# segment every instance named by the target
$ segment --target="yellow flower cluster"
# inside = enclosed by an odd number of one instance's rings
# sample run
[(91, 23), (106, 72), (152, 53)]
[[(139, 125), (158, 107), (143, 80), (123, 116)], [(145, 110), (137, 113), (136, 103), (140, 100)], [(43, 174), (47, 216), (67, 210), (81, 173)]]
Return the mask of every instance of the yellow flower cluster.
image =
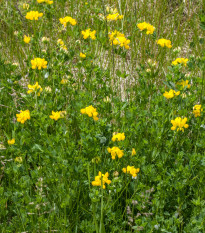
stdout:
[(29, 13), (28, 11), (25, 17), (26, 19), (33, 20), (38, 20), (38, 18), (43, 16), (43, 13), (39, 13), (38, 11), (30, 11)]
[(189, 88), (192, 86), (190, 85), (188, 80), (184, 81), (186, 80), (183, 80), (179, 82), (178, 81), (177, 85), (181, 85), (183, 88), (187, 87), (185, 88)]
[(67, 51), (67, 48), (62, 39), (58, 39), (57, 43), (59, 44), (61, 49), (65, 51)]
[(37, 93), (38, 91), (38, 94), (36, 95), (40, 96), (41, 91), (42, 93), (42, 88), (41, 87), (38, 83), (37, 81), (34, 85), (30, 85), (29, 83), (28, 88), (30, 89), (26, 92), (29, 94), (34, 92)]
[(44, 3), (44, 2), (48, 4), (53, 4), (53, 1), (49, 0), (37, 0), (38, 3)]
[(172, 61), (172, 65), (177, 66), (175, 65), (181, 64), (185, 66), (186, 68), (188, 60), (189, 59), (183, 58), (177, 58), (176, 60)]
[(15, 139), (14, 138), (12, 139), (7, 141), (9, 145), (11, 145), (15, 144)]
[(124, 34), (121, 33), (116, 30), (114, 32), (110, 32), (109, 35), (109, 40), (111, 45), (120, 45), (120, 47), (125, 47), (125, 49), (129, 49), (130, 48), (129, 46), (130, 40), (126, 39)]
[(168, 99), (170, 99), (174, 97), (175, 96), (176, 96), (180, 95), (180, 91), (175, 92), (177, 91), (171, 89), (168, 93), (167, 91), (162, 95)]
[(63, 24), (64, 27), (68, 26), (67, 25), (67, 23), (69, 23), (74, 26), (77, 24), (77, 21), (71, 17), (67, 16), (63, 18), (60, 18), (59, 20), (61, 24)]
[(117, 21), (119, 18), (119, 20), (123, 19), (124, 16), (119, 14), (118, 12), (113, 14), (108, 14), (106, 18), (107, 18), (108, 21)]
[(86, 58), (86, 53), (84, 53), (80, 52), (80, 57), (82, 58)]
[(24, 42), (28, 44), (30, 42), (31, 38), (28, 36), (24, 35)]
[(90, 117), (94, 117), (92, 118), (96, 121), (100, 118), (97, 117), (98, 113), (96, 110), (96, 108), (95, 108), (91, 105), (85, 108), (80, 110), (82, 114), (86, 114)]
[(63, 111), (58, 111), (56, 112), (52, 111), (52, 115), (49, 116), (50, 118), (56, 121), (60, 118), (63, 118), (65, 113), (67, 112)]
[(47, 61), (43, 58), (44, 59), (38, 58), (34, 58), (32, 61), (31, 59), (32, 69), (34, 69), (38, 68), (38, 70), (42, 70), (40, 69), (45, 68), (43, 69), (47, 68)]
[(82, 34), (84, 39), (87, 39), (89, 37), (93, 40), (97, 39), (96, 38), (95, 33), (96, 35), (96, 31), (95, 30), (91, 31), (90, 27), (89, 29), (84, 30), (86, 31), (81, 31)]
[(157, 44), (161, 46), (162, 47), (172, 48), (171, 41), (170, 40), (162, 39), (164, 38), (157, 40)]
[(201, 108), (201, 105), (195, 105), (193, 108), (193, 113), (195, 116), (196, 117), (201, 116), (201, 112), (204, 110)]
[(113, 133), (112, 142), (113, 140), (113, 142), (117, 140), (117, 141), (121, 141), (125, 140), (125, 134), (123, 133), (116, 133), (118, 134)]
[(98, 176), (95, 176), (95, 181), (92, 181), (92, 185), (95, 186), (103, 186), (103, 190), (104, 189), (106, 188), (105, 184), (108, 184), (108, 186), (111, 182), (112, 181), (108, 179), (109, 174), (108, 173), (107, 171), (105, 174), (102, 174), (99, 170)]
[(132, 175), (132, 177), (137, 177), (137, 173), (139, 173), (140, 169), (138, 168), (133, 167), (135, 166), (129, 166), (128, 164), (127, 168), (123, 168), (122, 170), (124, 173), (128, 173)]
[(147, 36), (149, 34), (153, 34), (154, 30), (155, 32), (155, 27), (152, 25), (148, 23), (145, 22), (137, 24), (137, 27), (140, 28), (138, 29), (142, 31), (147, 30), (146, 32)]
[(25, 110), (25, 111), (20, 110), (20, 112), (21, 113), (17, 114), (16, 113), (17, 121), (23, 124), (26, 123), (24, 122), (30, 119), (30, 111), (29, 110)]
[(121, 150), (117, 147), (111, 147), (113, 148), (108, 147), (107, 149), (108, 153), (110, 153), (111, 154), (113, 161), (117, 155), (119, 157), (117, 158), (122, 158), (122, 157), (124, 154), (123, 150)]
[(184, 132), (184, 128), (188, 128), (189, 126), (190, 125), (186, 124), (187, 120), (187, 118), (182, 119), (181, 117), (177, 117), (175, 120), (171, 120), (171, 122), (173, 126), (172, 125), (171, 130), (176, 130), (176, 128), (178, 132), (179, 130)]

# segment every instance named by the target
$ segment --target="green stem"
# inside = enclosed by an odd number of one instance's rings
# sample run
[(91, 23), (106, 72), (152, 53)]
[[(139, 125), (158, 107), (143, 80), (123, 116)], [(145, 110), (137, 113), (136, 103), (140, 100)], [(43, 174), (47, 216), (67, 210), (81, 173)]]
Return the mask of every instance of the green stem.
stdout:
[(35, 91), (35, 96), (36, 104), (36, 108), (38, 111), (38, 106), (37, 97), (37, 93)]
[(204, 87), (205, 73), (205, 64), (204, 67), (202, 77), (202, 84), (201, 97), (201, 103), (202, 103), (204, 95)]
[[(103, 219), (103, 203), (104, 205), (103, 200), (103, 190), (104, 192), (103, 187), (103, 182), (101, 182), (101, 214), (100, 227), (100, 233), (104, 232), (102, 231)], [(101, 181), (103, 178), (104, 177), (101, 177)]]
[[(131, 181), (127, 182), (126, 186), (124, 188), (116, 200), (115, 201), (110, 207), (109, 209), (111, 209), (115, 204), (118, 200), (121, 197), (124, 191), (128, 186), (130, 182)], [(110, 205), (110, 203), (107, 204), (107, 205)], [(107, 207), (107, 206), (106, 206)], [(107, 209), (107, 208), (106, 208)]]

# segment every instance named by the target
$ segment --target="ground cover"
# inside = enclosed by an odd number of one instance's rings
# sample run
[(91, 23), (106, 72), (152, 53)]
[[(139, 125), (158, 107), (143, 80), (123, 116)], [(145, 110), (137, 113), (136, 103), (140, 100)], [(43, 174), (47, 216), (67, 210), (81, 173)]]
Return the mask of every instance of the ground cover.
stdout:
[(0, 210), (0, 232), (94, 232), (98, 233), (111, 232), (205, 232), (205, 117), (205, 52), (204, 48), (205, 6), (203, 1), (161, 0), (87, 0), (38, 0), (22, 1), (0, 1), (0, 50)]

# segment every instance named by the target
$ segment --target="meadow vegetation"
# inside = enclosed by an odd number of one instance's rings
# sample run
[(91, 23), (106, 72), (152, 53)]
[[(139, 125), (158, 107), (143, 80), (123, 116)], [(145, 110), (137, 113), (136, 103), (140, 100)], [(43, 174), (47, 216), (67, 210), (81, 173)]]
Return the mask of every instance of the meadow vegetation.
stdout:
[(12, 1), (0, 1), (0, 173), (0, 232), (50, 232), (117, 233), (136, 232), (199, 233), (205, 232), (205, 83), (205, 4), (203, 0), (51, 0), (24, 0)]

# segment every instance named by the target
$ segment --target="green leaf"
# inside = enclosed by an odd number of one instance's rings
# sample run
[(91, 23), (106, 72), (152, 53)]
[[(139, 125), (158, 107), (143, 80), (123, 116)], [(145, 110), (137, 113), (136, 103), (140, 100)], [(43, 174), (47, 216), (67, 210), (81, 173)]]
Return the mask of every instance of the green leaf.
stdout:
[(43, 152), (43, 151), (40, 145), (36, 144), (34, 144), (34, 146), (32, 148), (33, 151), (39, 151)]

